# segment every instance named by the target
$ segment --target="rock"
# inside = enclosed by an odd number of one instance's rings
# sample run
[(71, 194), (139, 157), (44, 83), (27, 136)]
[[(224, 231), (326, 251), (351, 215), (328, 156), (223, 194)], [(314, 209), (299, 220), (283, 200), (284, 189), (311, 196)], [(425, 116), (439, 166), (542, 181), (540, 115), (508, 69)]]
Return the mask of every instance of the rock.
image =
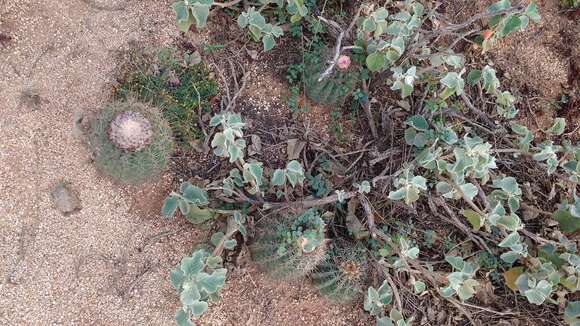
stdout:
[(52, 191), (51, 196), (55, 206), (59, 211), (65, 215), (75, 212), (81, 209), (81, 204), (79, 199), (75, 193), (69, 188), (69, 186), (61, 182), (56, 185)]

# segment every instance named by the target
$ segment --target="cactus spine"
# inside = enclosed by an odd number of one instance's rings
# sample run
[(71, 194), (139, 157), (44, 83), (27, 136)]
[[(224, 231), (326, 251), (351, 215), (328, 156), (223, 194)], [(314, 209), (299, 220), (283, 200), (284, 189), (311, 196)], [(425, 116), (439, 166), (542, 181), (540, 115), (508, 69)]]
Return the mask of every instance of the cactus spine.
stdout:
[(328, 297), (331, 301), (340, 302), (344, 302), (353, 301), (364, 292), (368, 268), (367, 259), (365, 248), (361, 245), (356, 245), (343, 241), (338, 242), (334, 242), (329, 249), (324, 261), (322, 261), (312, 273), (313, 282), (322, 294)]

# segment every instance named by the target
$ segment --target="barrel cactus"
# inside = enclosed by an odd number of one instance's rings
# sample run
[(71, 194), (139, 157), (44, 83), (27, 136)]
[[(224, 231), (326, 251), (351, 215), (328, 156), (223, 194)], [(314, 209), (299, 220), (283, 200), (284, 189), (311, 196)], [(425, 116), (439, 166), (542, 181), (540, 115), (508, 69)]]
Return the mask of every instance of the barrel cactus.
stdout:
[(328, 242), (325, 238), (325, 225), (319, 213), (315, 209), (310, 209), (296, 216), (284, 216), (282, 222), (275, 226), (267, 225), (258, 233), (261, 234), (250, 248), (253, 256), (261, 268), (275, 277), (290, 279), (300, 278), (310, 273), (325, 256)]
[(328, 66), (328, 60), (332, 59), (329, 50), (320, 50), (305, 54), (304, 61), (304, 86), (307, 97), (318, 104), (327, 105), (341, 105), (349, 94), (350, 95), (355, 88), (358, 81), (358, 69), (352, 65), (349, 56), (340, 56), (333, 72), (321, 80), (320, 79), (321, 75)]
[(139, 184), (162, 173), (167, 167), (173, 147), (172, 131), (168, 124), (157, 110), (139, 102), (129, 101), (125, 102), (113, 102), (100, 111), (90, 124), (88, 143), (94, 155), (94, 161), (99, 171), (106, 175), (123, 182), (133, 184)]
[(344, 241), (335, 241), (330, 247), (325, 258), (312, 273), (312, 278), (315, 285), (323, 295), (327, 296), (331, 301), (338, 302), (346, 302), (355, 300), (366, 290), (365, 285), (368, 272), (368, 264), (366, 250), (362, 245), (357, 245)]

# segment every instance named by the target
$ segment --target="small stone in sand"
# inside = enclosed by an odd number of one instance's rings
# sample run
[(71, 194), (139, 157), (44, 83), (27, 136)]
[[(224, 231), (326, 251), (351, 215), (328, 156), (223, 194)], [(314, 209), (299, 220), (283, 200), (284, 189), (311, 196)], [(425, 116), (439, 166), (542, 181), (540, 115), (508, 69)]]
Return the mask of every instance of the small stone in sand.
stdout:
[(55, 207), (62, 213), (66, 215), (77, 211), (81, 209), (80, 200), (72, 190), (65, 184), (61, 182), (55, 186), (51, 194)]

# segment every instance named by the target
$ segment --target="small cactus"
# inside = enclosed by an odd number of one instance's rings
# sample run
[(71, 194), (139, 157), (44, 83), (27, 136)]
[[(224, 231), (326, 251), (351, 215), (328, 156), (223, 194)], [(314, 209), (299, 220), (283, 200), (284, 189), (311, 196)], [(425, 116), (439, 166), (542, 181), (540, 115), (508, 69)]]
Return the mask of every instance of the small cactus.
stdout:
[(117, 148), (129, 151), (136, 151), (151, 143), (153, 133), (151, 124), (142, 113), (134, 111), (125, 111), (117, 114), (110, 123), (109, 132), (109, 139), (115, 144)]
[(340, 242), (334, 242), (330, 247), (325, 258), (312, 273), (312, 278), (315, 285), (323, 295), (327, 296), (331, 301), (338, 302), (346, 302), (355, 300), (366, 290), (365, 285), (368, 272), (368, 266), (365, 248), (361, 245), (356, 245), (342, 241)]
[(94, 155), (94, 161), (99, 171), (120, 181), (132, 184), (139, 184), (152, 177), (159, 175), (166, 169), (172, 150), (173, 142), (171, 129), (158, 111), (141, 103), (131, 101), (127, 102), (115, 102), (105, 107), (91, 123), (89, 132), (88, 143)]
[(324, 231), (325, 225), (318, 212), (314, 209), (310, 209), (297, 216), (285, 216), (283, 222), (273, 228), (269, 225), (265, 227), (262, 234), (250, 248), (254, 258), (264, 270), (276, 277), (291, 279), (295, 279), (305, 276), (313, 270), (319, 262), (323, 260), (326, 254), (327, 245), (327, 241), (324, 237)]
[(330, 51), (318, 51), (305, 54), (304, 85), (306, 95), (313, 101), (319, 104), (326, 105), (341, 105), (347, 97), (355, 88), (358, 81), (358, 73), (355, 66), (351, 65), (350, 58), (346, 56), (341, 56), (334, 71), (323, 80), (319, 81), (321, 74), (326, 68), (328, 64), (326, 59), (329, 55), (322, 55), (318, 52), (324, 53)]

